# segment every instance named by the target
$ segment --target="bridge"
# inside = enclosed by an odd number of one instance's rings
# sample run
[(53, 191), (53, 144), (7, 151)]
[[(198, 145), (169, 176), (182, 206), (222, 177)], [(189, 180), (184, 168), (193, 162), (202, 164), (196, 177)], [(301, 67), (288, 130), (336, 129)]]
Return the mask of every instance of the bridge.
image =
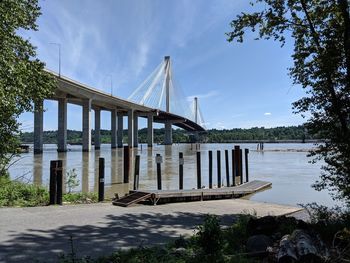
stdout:
[[(162, 62), (156, 68), (136, 90), (132, 93), (128, 99), (124, 99), (120, 98), (78, 82), (51, 71), (47, 71), (56, 77), (58, 84), (53, 96), (46, 99), (58, 101), (58, 134), (57, 151), (62, 152), (67, 151), (67, 104), (70, 103), (82, 106), (82, 151), (91, 151), (92, 137), (91, 115), (93, 109), (95, 116), (94, 131), (94, 149), (100, 149), (101, 142), (100, 138), (101, 116), (101, 111), (111, 111), (111, 148), (123, 147), (123, 129), (124, 117), (127, 117), (128, 131), (128, 137), (127, 144), (132, 147), (138, 147), (138, 117), (147, 118), (147, 143), (150, 148), (153, 144), (153, 122), (165, 124), (165, 135), (164, 144), (168, 145), (172, 145), (172, 125), (176, 126), (190, 132), (194, 132), (205, 131), (203, 118), (196, 97), (191, 105), (181, 91), (174, 78), (172, 70), (170, 57), (166, 56)], [(41, 105), (35, 105), (34, 120), (34, 153), (42, 153), (43, 149), (43, 124), (44, 116), (43, 111), (38, 110)]]

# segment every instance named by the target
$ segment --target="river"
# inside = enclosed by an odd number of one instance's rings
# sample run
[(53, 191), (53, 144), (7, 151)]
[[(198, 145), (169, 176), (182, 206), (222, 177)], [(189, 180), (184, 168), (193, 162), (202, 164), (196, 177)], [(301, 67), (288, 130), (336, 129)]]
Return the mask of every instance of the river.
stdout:
[[(265, 145), (263, 153), (256, 150), (256, 144), (236, 144), (249, 150), (249, 172), (250, 180), (264, 180), (272, 183), (272, 188), (247, 197), (252, 200), (289, 205), (314, 202), (328, 206), (335, 205), (327, 191), (317, 192), (311, 186), (318, 178), (321, 172), (322, 162), (314, 164), (309, 163), (310, 159), (307, 155), (307, 150), (315, 146), (312, 144), (276, 144), (270, 143)], [(103, 144), (100, 151), (81, 152), (81, 146), (68, 146), (69, 151), (65, 153), (57, 153), (55, 145), (44, 145), (44, 154), (34, 155), (32, 151), (22, 154), (9, 169), (12, 178), (19, 178), (25, 181), (43, 185), (47, 187), (49, 183), (49, 172), (50, 160), (62, 159), (64, 164), (64, 173), (73, 169), (76, 171), (80, 184), (74, 191), (97, 191), (98, 158), (105, 157), (105, 173), (106, 195), (112, 197), (116, 192), (120, 196), (124, 195), (132, 186), (132, 176), (129, 185), (123, 184), (123, 164), (122, 159), (123, 149), (111, 149), (109, 144)], [(138, 149), (133, 149), (133, 155), (140, 154), (140, 189), (157, 189), (155, 156), (158, 152), (163, 156), (162, 171), (162, 189), (178, 189), (178, 152), (184, 152), (184, 189), (191, 189), (196, 187), (196, 151), (201, 151), (202, 165), (202, 186), (208, 186), (208, 151), (213, 150), (213, 183), (217, 184), (216, 169), (216, 151), (221, 150), (221, 170), (223, 183), (225, 180), (225, 171), (224, 150), (229, 150), (230, 156), (234, 144), (201, 144), (200, 149), (196, 149), (195, 145), (187, 144), (177, 144), (170, 146), (156, 145), (151, 149), (144, 145), (139, 145)], [(231, 175), (231, 161), (230, 163), (230, 177)]]

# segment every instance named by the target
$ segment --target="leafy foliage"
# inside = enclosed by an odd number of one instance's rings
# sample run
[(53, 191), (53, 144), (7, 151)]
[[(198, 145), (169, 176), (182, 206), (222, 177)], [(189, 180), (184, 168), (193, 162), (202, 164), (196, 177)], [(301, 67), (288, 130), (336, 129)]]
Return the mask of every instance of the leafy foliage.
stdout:
[(48, 73), (44, 71), (44, 64), (35, 58), (36, 54), (35, 48), (29, 42), (17, 33), (22, 30), (37, 30), (36, 20), (40, 14), (40, 8), (36, 0), (2, 0), (0, 3), (0, 101), (0, 175), (3, 175), (11, 158), (16, 151), (19, 142), (17, 138), (20, 124), (17, 122), (17, 118), (22, 112), (34, 110), (33, 103), (37, 103), (38, 107), (37, 110), (41, 110), (42, 107), (40, 102), (51, 94), (55, 86), (55, 81)]
[(65, 183), (68, 188), (68, 193), (70, 194), (74, 188), (76, 188), (80, 183), (79, 179), (77, 179), (77, 176), (76, 169), (73, 168), (72, 170), (66, 172), (66, 179)]
[[(323, 139), (318, 134), (311, 136), (307, 132), (303, 126), (292, 126), (288, 127), (278, 127), (272, 128), (256, 127), (248, 129), (239, 129), (241, 128), (219, 130), (215, 129), (208, 130), (206, 134), (202, 135), (204, 141), (210, 143), (227, 143), (239, 140), (247, 140), (251, 141), (266, 140), (274, 141), (281, 140), (297, 140), (301, 142), (304, 140), (312, 140)], [(187, 143), (191, 142), (191, 139), (187, 132), (183, 130), (178, 129), (173, 131), (173, 139), (174, 143)], [(69, 143), (81, 143), (82, 133), (81, 131), (68, 130), (67, 135), (67, 139)], [(54, 144), (57, 143), (57, 131), (45, 131), (43, 137), (44, 143)], [(20, 138), (22, 143), (32, 143), (34, 138), (33, 132), (26, 132), (21, 134)], [(162, 143), (164, 140), (164, 129), (154, 129), (155, 139), (154, 138), (155, 143)], [(111, 143), (111, 130), (101, 130), (101, 143)], [(138, 134), (140, 143), (147, 143), (147, 129), (141, 129)], [(123, 141), (126, 141), (127, 130), (124, 130), (125, 137)], [(92, 134), (94, 134), (93, 130)]]
[(98, 201), (98, 194), (93, 192), (84, 193), (78, 192), (80, 193), (67, 193), (63, 194), (63, 201), (66, 202), (76, 204), (95, 203), (99, 202)]
[(5, 206), (38, 206), (47, 205), (49, 200), (49, 196), (47, 190), (43, 187), (30, 184), (26, 184), (22, 182), (18, 181), (11, 181), (8, 176), (0, 176), (0, 207)]
[(197, 227), (198, 232), (196, 234), (198, 243), (200, 244), (206, 254), (214, 254), (218, 253), (221, 249), (221, 246), (223, 241), (222, 234), (219, 222), (219, 219), (214, 215), (207, 215), (204, 220), (204, 224)]
[(350, 207), (350, 74), (350, 31), (349, 0), (327, 0), (323, 1), (315, 0), (257, 0), (251, 5), (257, 5), (261, 11), (240, 14), (231, 22), (232, 32), (227, 33), (228, 41), (234, 41), (243, 42), (246, 29), (250, 29), (258, 33), (257, 39), (271, 39), (281, 42), (282, 47), (286, 41), (286, 35), (291, 36), (294, 41), (293, 65), (289, 70), (293, 83), (300, 85), (306, 90), (307, 96), (302, 98), (293, 104), (295, 111), (303, 115), (307, 112), (311, 113), (311, 118), (307, 121), (306, 126), (311, 134), (320, 133), (321, 137), (328, 140), (317, 149), (311, 153), (317, 159), (325, 159), (326, 165), (320, 179), (314, 186), (317, 190), (328, 189), (333, 190), (333, 198), (344, 200)]

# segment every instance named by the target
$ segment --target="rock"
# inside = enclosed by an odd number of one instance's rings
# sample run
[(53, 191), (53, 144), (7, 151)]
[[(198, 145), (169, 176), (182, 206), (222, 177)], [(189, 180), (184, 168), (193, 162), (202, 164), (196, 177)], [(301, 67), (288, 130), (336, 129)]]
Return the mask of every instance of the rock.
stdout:
[(259, 218), (251, 218), (248, 223), (247, 228), (250, 235), (255, 235), (262, 234), (270, 236), (278, 232), (282, 235), (291, 234), (295, 228), (303, 229), (307, 229), (308, 225), (304, 222), (296, 219), (292, 217), (278, 216), (266, 216)]
[(274, 233), (277, 229), (277, 218), (273, 216), (264, 216), (266, 217), (258, 218), (251, 218), (249, 221), (247, 225), (247, 230), (253, 235), (270, 235)]
[(255, 235), (248, 238), (247, 243), (247, 251), (250, 253), (255, 253), (266, 252), (266, 251), (268, 247), (273, 245), (273, 242), (271, 238), (265, 235), (261, 235), (263, 234), (259, 235)]
[(329, 256), (328, 250), (324, 242), (316, 235), (312, 233), (305, 230), (297, 229), (291, 235), (287, 235), (282, 238), (279, 245), (279, 250), (277, 256), (278, 262), (289, 262), (293, 261), (304, 262), (323, 262), (327, 260)]

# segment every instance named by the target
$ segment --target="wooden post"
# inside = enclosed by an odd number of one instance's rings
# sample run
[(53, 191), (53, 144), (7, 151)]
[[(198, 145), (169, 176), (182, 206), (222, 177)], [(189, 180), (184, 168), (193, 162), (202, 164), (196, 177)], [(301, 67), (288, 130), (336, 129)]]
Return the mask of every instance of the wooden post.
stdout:
[(50, 176), (49, 197), (49, 205), (58, 204), (62, 205), (63, 181), (62, 160), (54, 160), (50, 162)]
[(245, 149), (245, 166), (246, 178), (246, 182), (249, 182), (249, 178), (248, 167), (248, 159), (249, 149)]
[(136, 155), (135, 159), (134, 176), (134, 184), (133, 188), (134, 190), (138, 190), (139, 186), (139, 177), (140, 171), (139, 173), (140, 169), (140, 156), (138, 155)]
[(202, 153), (198, 152), (196, 154), (197, 159), (196, 157), (197, 163), (197, 189), (201, 189), (202, 188), (201, 183), (201, 154)]
[(104, 186), (105, 168), (105, 159), (103, 158), (99, 158), (99, 169), (98, 186), (98, 201), (100, 202), (104, 201)]
[(217, 152), (217, 178), (218, 188), (221, 188), (221, 153), (219, 149)]
[(181, 152), (179, 152), (179, 189), (182, 190), (183, 188), (183, 168), (184, 162), (183, 153)]
[(212, 170), (213, 165), (212, 160), (212, 151), (209, 151), (209, 189), (212, 189), (213, 169)]
[(235, 168), (235, 151), (236, 150), (232, 149), (232, 157), (231, 155), (232, 163), (232, 185), (235, 186), (236, 186), (236, 175), (235, 171), (236, 173)]
[(240, 149), (239, 154), (239, 170), (240, 178), (240, 182), (242, 185), (244, 181), (243, 178), (243, 156), (242, 149)]
[(157, 188), (158, 190), (162, 190), (161, 173), (161, 168), (162, 158), (160, 154), (156, 154), (157, 171)]
[(58, 160), (57, 163), (57, 174), (56, 172), (57, 178), (57, 191), (56, 204), (61, 205), (62, 205), (63, 186), (63, 171), (62, 166), (63, 168), (62, 161), (63, 160)]
[(129, 183), (130, 166), (130, 147), (128, 146), (124, 146), (124, 175), (123, 182), (125, 183)]
[(235, 146), (234, 149), (235, 153), (234, 151), (234, 160), (235, 172), (235, 176), (236, 178), (240, 176), (240, 146)]
[(50, 178), (49, 195), (49, 204), (52, 205), (56, 204), (57, 186), (56, 187), (57, 177), (57, 161), (51, 161), (50, 164)]
[(228, 150), (225, 150), (225, 159), (226, 173), (226, 177), (227, 187), (230, 187), (229, 171), (229, 159)]

